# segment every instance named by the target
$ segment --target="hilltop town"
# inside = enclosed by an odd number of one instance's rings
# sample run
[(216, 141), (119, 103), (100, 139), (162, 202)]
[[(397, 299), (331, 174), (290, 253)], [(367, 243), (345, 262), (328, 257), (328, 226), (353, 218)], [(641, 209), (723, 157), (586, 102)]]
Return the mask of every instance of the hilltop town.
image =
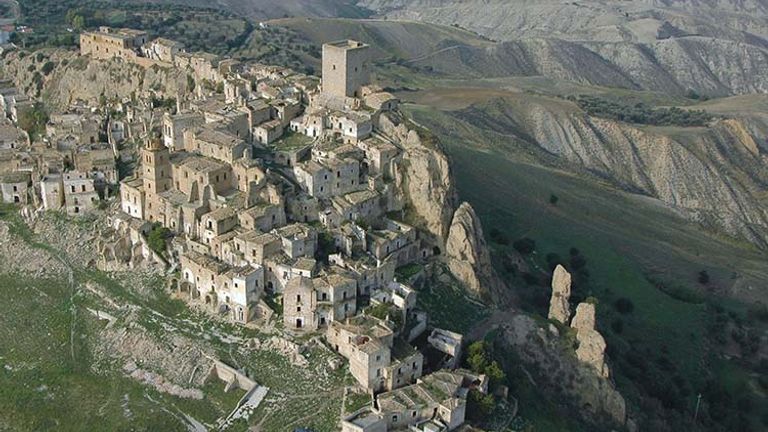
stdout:
[[(465, 422), (468, 391), (488, 392), (488, 377), (459, 367), (463, 335), (429, 325), (429, 313), (417, 306), (417, 291), (410, 284), (427, 263), (443, 259), (455, 276), (480, 292), (480, 279), (490, 277), (475, 270), (491, 266), (479, 246), (483, 236), (471, 207), (463, 205), (453, 217), (447, 177), (420, 171), (436, 162), (426, 136), (398, 111), (398, 99), (369, 80), (369, 45), (349, 39), (323, 45), (322, 80), (279, 67), (224, 59), (205, 53), (187, 53), (182, 42), (149, 38), (145, 31), (105, 28), (80, 35), (80, 54), (93, 60), (183, 71), (188, 76), (188, 91), (142, 98), (134, 96), (97, 105), (77, 100), (65, 110), (48, 114), (43, 128), (33, 132), (20, 127), (41, 108), (7, 80), (2, 82), (3, 123), (0, 132), (0, 184), (3, 202), (15, 204), (28, 219), (41, 212), (62, 212), (73, 218), (94, 214), (106, 229), (99, 242), (98, 268), (108, 271), (151, 267), (165, 269), (168, 293), (211, 318), (253, 328), (278, 326), (285, 344), (308, 335), (319, 335), (326, 346), (345, 359), (358, 387), (374, 396), (371, 404), (339, 419), (342, 431), (454, 430)], [(249, 392), (245, 399), (253, 410), (268, 392), (239, 371), (217, 361), (210, 373)], [(410, 196), (417, 190), (427, 190), (423, 196)]]

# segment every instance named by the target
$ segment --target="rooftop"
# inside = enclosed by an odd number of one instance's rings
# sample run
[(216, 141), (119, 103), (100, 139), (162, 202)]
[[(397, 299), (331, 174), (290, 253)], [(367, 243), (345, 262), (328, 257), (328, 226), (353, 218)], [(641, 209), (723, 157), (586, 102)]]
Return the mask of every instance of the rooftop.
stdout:
[(357, 41), (349, 39), (347, 40), (343, 40), (331, 42), (324, 44), (324, 47), (328, 47), (348, 50), (355, 49), (367, 48), (369, 46), (362, 42)]

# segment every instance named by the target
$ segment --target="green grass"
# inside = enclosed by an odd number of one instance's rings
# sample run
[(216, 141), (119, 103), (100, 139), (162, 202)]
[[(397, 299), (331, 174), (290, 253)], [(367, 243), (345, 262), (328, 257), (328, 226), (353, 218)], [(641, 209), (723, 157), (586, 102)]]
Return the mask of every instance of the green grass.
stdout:
[(486, 307), (475, 300), (467, 296), (466, 292), (459, 282), (453, 279), (449, 282), (444, 282), (434, 277), (417, 290), (417, 304), (423, 310), (428, 311), (430, 324), (437, 327), (461, 333), (466, 332), (489, 314)]
[(116, 372), (105, 376), (93, 373), (90, 368), (89, 337), (100, 324), (91, 318), (79, 305), (79, 300), (74, 300), (77, 311), (75, 322), (71, 313), (70, 290), (66, 283), (58, 280), (22, 279), (15, 275), (2, 274), (0, 278), (0, 294), (4, 299), (4, 312), (0, 316), (0, 362), (4, 367), (0, 372), (0, 410), (3, 414), (0, 424), (14, 430), (61, 431), (104, 430), (186, 430), (177, 420), (145, 397), (148, 392), (157, 400), (160, 396)]
[[(123, 375), (120, 366), (94, 360), (91, 351), (103, 322), (98, 322), (85, 307), (101, 308), (100, 301), (82, 290), (75, 295), (65, 276), (48, 279), (38, 279), (6, 272), (13, 269), (4, 269), (0, 274), (0, 292), (5, 307), (0, 317), (0, 413), (0, 430), (71, 431), (93, 430), (138, 431), (187, 431), (182, 415), (186, 413), (205, 423), (211, 424), (231, 411), (244, 392), (239, 390), (223, 393), (224, 382), (210, 382), (203, 387), (204, 400), (190, 400), (162, 394)], [(162, 278), (156, 277), (143, 279), (144, 285), (152, 287), (152, 295), (142, 297), (106, 273), (90, 268), (86, 269), (74, 267), (75, 284), (95, 283), (104, 288), (107, 294), (119, 304), (141, 305), (136, 322), (161, 339), (165, 334), (160, 323), (176, 325), (181, 332), (193, 337), (202, 337), (205, 330), (244, 337), (248, 331), (240, 328), (237, 332), (225, 325), (207, 323), (199, 317), (189, 323), (190, 314), (179, 301), (170, 299), (163, 289)], [(67, 261), (66, 255), (42, 241), (23, 222), (13, 207), (1, 206), (0, 217), (10, 224), (10, 231), (33, 247), (61, 256)], [(239, 423), (229, 430), (246, 430), (246, 425)], [(210, 338), (213, 343), (221, 343), (215, 338)]]
[(252, 417), (252, 423), (259, 424), (264, 431), (292, 430), (299, 427), (311, 428), (319, 432), (337, 431), (340, 418), (343, 386), (353, 383), (346, 364), (336, 371), (331, 371), (328, 366), (328, 360), (336, 355), (324, 348), (316, 347), (309, 350), (306, 355), (310, 364), (305, 367), (293, 365), (284, 357), (272, 352), (260, 351), (250, 353), (246, 356), (235, 354), (236, 361), (251, 373), (251, 377), (261, 384), (270, 388), (270, 392)]
[(406, 265), (399, 267), (395, 270), (398, 280), (403, 281), (407, 281), (411, 278), (416, 275), (423, 270), (423, 266), (417, 263), (411, 263)]
[(351, 392), (347, 394), (345, 406), (345, 411), (348, 413), (353, 413), (363, 408), (371, 405), (372, 399), (371, 395), (367, 393), (353, 393)]

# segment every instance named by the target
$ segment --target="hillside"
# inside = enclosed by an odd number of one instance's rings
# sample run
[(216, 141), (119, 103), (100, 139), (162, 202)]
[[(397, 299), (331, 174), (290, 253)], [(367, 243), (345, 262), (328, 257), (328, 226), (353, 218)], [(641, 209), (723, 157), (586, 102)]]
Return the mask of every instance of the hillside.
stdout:
[(415, 20), (445, 25), (457, 25), (500, 42), (499, 46), (484, 50), (466, 50), (448, 61), (478, 65), (474, 72), (489, 73), (493, 76), (538, 74), (585, 83), (685, 94), (689, 90), (713, 96), (767, 91), (764, 73), (768, 58), (768, 29), (765, 2), (625, 2), (621, 3), (600, 1), (575, 2), (477, 1), (382, 1), (372, 0), (359, 3), (391, 19)]
[[(623, 189), (656, 198), (681, 212), (689, 219), (766, 247), (768, 243), (768, 206), (761, 193), (768, 181), (764, 167), (767, 149), (756, 143), (749, 129), (756, 131), (756, 136), (765, 136), (761, 125), (739, 120), (722, 120), (709, 128), (639, 127), (585, 115), (567, 104), (558, 104), (528, 96), (511, 99), (497, 99), (455, 113), (455, 119), (473, 127), (477, 137), (492, 136), (506, 136), (531, 150), (543, 153), (541, 161), (554, 156), (556, 165), (572, 170), (578, 167)], [(483, 139), (476, 139), (477, 145), (482, 146)]]

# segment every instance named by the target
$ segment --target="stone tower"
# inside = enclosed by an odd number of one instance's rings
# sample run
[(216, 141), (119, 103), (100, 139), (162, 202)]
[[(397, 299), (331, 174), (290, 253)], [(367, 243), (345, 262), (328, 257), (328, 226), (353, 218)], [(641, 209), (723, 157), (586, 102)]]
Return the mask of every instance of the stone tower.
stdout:
[(361, 42), (349, 40), (327, 43), (323, 45), (322, 89), (325, 94), (340, 98), (351, 97), (361, 97), (360, 88), (369, 83), (369, 76), (367, 68), (369, 53), (369, 46)]
[(172, 172), (170, 161), (170, 153), (167, 147), (162, 143), (160, 139), (154, 137), (149, 139), (144, 149), (142, 149), (142, 175), (145, 192), (153, 194), (157, 194), (171, 189), (172, 185)]

